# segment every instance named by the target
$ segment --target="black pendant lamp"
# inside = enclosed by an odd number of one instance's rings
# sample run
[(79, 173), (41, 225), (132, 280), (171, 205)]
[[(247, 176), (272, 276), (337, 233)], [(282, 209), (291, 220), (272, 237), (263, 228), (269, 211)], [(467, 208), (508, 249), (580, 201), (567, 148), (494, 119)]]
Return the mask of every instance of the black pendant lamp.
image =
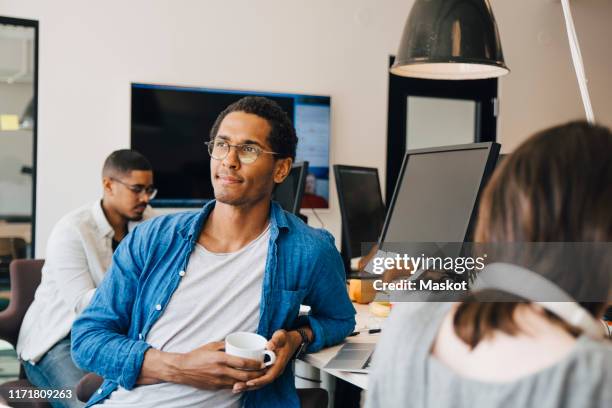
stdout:
[(488, 0), (416, 0), (405, 25), (395, 63), (390, 70), (394, 75), (419, 78), (453, 80), (480, 79), (497, 77), (510, 73), (504, 61), (500, 39), (496, 23)]

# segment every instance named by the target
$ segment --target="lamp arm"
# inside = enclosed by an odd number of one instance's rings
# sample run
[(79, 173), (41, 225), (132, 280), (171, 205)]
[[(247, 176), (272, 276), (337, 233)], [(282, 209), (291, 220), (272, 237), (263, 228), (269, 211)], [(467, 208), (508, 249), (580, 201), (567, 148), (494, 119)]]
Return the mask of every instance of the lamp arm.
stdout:
[(569, 0), (561, 0), (568, 37), (573, 63), (586, 115), (587, 121), (590, 123), (594, 123), (595, 119), (590, 99), (585, 72), (579, 45), (569, 4)]

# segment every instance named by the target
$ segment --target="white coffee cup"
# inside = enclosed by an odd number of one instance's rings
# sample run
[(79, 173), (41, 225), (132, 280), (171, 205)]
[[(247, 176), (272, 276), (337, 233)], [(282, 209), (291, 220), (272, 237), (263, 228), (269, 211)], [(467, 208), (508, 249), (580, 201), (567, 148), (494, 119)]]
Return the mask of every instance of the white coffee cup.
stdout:
[(262, 336), (255, 333), (245, 332), (236, 332), (227, 336), (225, 340), (225, 352), (228, 354), (239, 357), (264, 362), (264, 361), (266, 355), (271, 359), (263, 364), (267, 367), (275, 363), (276, 357), (275, 352), (266, 349), (267, 340)]

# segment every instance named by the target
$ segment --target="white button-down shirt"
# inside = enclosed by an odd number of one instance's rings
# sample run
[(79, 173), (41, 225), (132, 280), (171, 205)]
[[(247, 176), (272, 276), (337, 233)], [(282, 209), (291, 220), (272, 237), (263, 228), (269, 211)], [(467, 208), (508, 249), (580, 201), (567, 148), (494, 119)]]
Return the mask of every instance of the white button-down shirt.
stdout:
[[(112, 261), (112, 241), (114, 231), (103, 212), (100, 200), (90, 205), (84, 206), (66, 215), (55, 225), (47, 243), (46, 257), (42, 272), (41, 282), (35, 293), (35, 297), (24, 318), (20, 331), (17, 346), (17, 353), (22, 360), (36, 362), (59, 341), (69, 334), (73, 321), (86, 307), (95, 293), (95, 289), (101, 282)], [(143, 220), (153, 217), (153, 210), (148, 206), (143, 215)], [(137, 223), (131, 222), (127, 224), (129, 232)]]

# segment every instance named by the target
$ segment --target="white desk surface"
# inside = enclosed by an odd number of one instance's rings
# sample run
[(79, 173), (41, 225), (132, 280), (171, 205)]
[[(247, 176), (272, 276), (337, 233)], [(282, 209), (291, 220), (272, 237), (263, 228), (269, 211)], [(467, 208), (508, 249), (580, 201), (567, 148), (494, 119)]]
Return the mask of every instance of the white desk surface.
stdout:
[[(368, 375), (364, 373), (357, 373), (335, 370), (324, 369), (323, 367), (337, 354), (343, 343), (341, 344), (327, 348), (315, 353), (306, 354), (301, 360), (315, 367), (336, 377), (344, 380), (362, 389), (367, 389)], [(361, 330), (365, 329), (365, 333), (361, 333), (358, 335), (347, 338), (345, 342), (362, 343), (376, 343), (379, 336), (378, 334), (367, 334), (367, 328), (379, 328), (385, 319), (376, 317), (369, 312), (368, 305), (362, 305), (354, 303), (354, 306), (357, 312), (356, 317), (356, 326), (355, 330)]]

